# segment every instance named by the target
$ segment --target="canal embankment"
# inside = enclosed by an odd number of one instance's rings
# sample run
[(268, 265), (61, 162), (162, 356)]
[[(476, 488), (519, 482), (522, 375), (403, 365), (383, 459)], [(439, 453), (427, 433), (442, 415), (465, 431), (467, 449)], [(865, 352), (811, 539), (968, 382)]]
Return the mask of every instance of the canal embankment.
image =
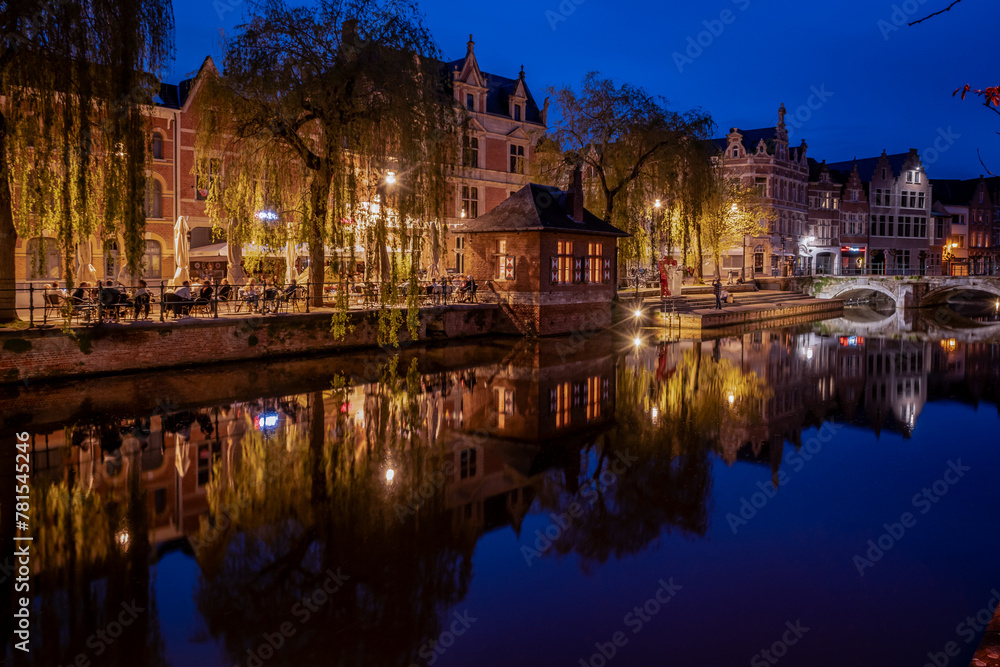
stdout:
[(404, 346), (423, 341), (464, 339), (494, 334), (499, 308), (494, 304), (455, 304), (419, 309), (415, 336), (411, 337), (405, 322), (406, 311), (398, 311), (395, 318), (388, 318), (384, 310), (347, 310), (346, 319), (334, 327), (334, 309), (323, 309), (309, 313), (285, 313), (251, 317), (185, 318), (163, 322), (141, 321), (102, 324), (65, 330), (53, 327), (48, 329), (0, 329), (0, 383), (56, 379), (201, 365), (232, 361), (275, 358), (371, 348)]

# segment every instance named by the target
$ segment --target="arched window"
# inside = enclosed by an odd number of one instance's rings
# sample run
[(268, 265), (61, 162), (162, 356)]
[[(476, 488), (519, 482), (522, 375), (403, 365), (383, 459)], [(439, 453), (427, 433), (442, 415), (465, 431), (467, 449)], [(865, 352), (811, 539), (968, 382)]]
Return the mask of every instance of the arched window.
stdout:
[(146, 200), (145, 204), (146, 214), (147, 218), (162, 218), (162, 186), (160, 182), (154, 178), (148, 178), (147, 183)]
[(153, 159), (159, 160), (163, 160), (163, 136), (158, 132), (154, 132), (152, 136), (152, 142), (151, 147)]
[(145, 252), (143, 260), (143, 269), (142, 274), (145, 279), (156, 279), (162, 277), (161, 270), (161, 258), (162, 252), (161, 245), (158, 241), (152, 240), (145, 240)]
[(61, 274), (60, 261), (60, 253), (58, 245), (54, 238), (42, 238), (36, 237), (28, 240), (26, 245), (27, 273), (29, 280), (58, 280)]

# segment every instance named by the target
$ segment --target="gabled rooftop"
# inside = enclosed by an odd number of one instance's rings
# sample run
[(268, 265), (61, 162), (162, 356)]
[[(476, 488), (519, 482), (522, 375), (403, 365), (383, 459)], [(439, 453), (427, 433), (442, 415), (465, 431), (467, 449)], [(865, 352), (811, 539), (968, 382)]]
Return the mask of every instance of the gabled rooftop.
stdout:
[(572, 217), (572, 205), (568, 198), (569, 193), (556, 188), (532, 183), (525, 186), (487, 213), (465, 223), (460, 233), (542, 231), (559, 231), (621, 237), (629, 235), (584, 209), (582, 222), (575, 222)]

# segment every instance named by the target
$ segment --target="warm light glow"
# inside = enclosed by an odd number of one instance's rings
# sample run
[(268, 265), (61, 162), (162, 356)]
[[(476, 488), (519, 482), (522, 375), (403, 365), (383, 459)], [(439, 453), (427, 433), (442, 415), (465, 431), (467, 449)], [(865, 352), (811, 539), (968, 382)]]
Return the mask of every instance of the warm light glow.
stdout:
[(642, 343), (642, 341), (641, 337), (638, 337), (634, 338), (633, 343), (636, 348), (640, 347)]
[(636, 319), (640, 318), (642, 315), (642, 311), (641, 309), (637, 309), (634, 311), (634, 315)]
[(658, 408), (654, 406), (651, 410), (651, 420), (655, 422), (658, 418)]
[(397, 180), (396, 177), (395, 172), (389, 171), (386, 176), (386, 183), (390, 185), (395, 184)]
[(738, 211), (738, 207), (736, 203), (733, 203), (731, 207), (731, 211), (735, 213), (736, 212)]
[(466, 216), (466, 211), (463, 209), (461, 212), (461, 218), (465, 218)]
[(127, 530), (123, 530), (117, 532), (115, 536), (117, 542), (122, 550), (127, 549), (130, 541), (130, 535)]
[(661, 206), (661, 201), (660, 199), (656, 199), (654, 205), (655, 208), (660, 208)]
[(954, 242), (951, 244), (952, 248), (956, 248), (958, 247), (958, 243), (956, 242)]
[(733, 405), (735, 400), (735, 395), (731, 392), (730, 392), (727, 399), (730, 405)]
[(390, 483), (393, 479), (395, 474), (393, 469), (389, 468), (385, 473), (386, 479)]

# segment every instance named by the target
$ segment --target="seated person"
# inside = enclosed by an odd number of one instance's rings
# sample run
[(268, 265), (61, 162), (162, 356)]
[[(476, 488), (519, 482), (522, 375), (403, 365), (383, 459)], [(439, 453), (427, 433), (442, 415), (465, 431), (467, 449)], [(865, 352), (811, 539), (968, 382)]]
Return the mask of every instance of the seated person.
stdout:
[(191, 298), (190, 281), (184, 281), (181, 287), (176, 289), (173, 293), (174, 298), (170, 300), (175, 303), (171, 308), (175, 315), (179, 315), (186, 314), (187, 310), (192, 304)]
[(282, 296), (285, 301), (291, 300), (296, 297), (298, 289), (299, 289), (296, 283), (296, 280), (292, 279), (290, 283), (284, 290)]
[(87, 282), (81, 282), (73, 291), (69, 299), (75, 304), (80, 304), (87, 300), (89, 292), (88, 288), (89, 286)]
[(204, 306), (209, 304), (213, 293), (213, 289), (208, 279), (203, 282), (197, 297), (194, 301), (194, 305)]
[(147, 290), (147, 283), (143, 280), (139, 280), (138, 287), (133, 297), (133, 305), (136, 319), (138, 319), (140, 311), (144, 311), (144, 317), (149, 317), (150, 313), (150, 306), (152, 298), (152, 294)]
[(257, 307), (259, 300), (258, 288), (253, 278), (251, 278), (248, 284), (242, 289), (242, 298), (250, 305), (251, 309), (255, 309)]
[(223, 278), (217, 292), (218, 299), (224, 301), (228, 301), (231, 297), (232, 291), (232, 287), (227, 279)]

